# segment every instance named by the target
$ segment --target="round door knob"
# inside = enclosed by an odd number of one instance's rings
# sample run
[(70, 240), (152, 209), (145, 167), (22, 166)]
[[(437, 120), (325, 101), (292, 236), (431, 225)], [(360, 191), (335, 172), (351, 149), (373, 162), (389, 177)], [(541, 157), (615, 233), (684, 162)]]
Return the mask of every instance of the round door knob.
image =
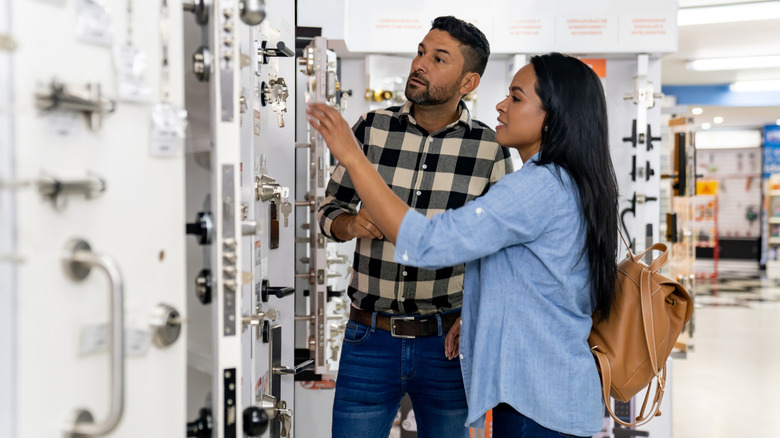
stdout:
[(213, 421), (211, 410), (207, 408), (202, 408), (199, 412), (199, 417), (194, 421), (187, 424), (187, 437), (206, 438), (212, 437)]
[(266, 411), (258, 407), (252, 406), (253, 407), (246, 408), (243, 413), (243, 425), (244, 433), (252, 437), (256, 437), (262, 435), (267, 430), (269, 422), (269, 417)]

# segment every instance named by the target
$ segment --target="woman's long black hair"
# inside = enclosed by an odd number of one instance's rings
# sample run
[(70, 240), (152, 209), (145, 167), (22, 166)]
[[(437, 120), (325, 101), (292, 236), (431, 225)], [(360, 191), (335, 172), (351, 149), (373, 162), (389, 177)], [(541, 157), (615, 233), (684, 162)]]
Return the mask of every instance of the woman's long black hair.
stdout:
[(615, 295), (616, 264), (618, 239), (617, 235), (618, 189), (609, 149), (606, 101), (600, 80), (593, 70), (578, 59), (557, 53), (531, 57), (531, 61), (537, 77), (536, 92), (542, 102), (546, 115), (542, 131), (539, 164), (553, 163), (567, 170), (577, 185), (587, 229), (585, 248), (589, 257), (591, 291), (594, 304), (594, 315), (598, 321), (608, 318)]

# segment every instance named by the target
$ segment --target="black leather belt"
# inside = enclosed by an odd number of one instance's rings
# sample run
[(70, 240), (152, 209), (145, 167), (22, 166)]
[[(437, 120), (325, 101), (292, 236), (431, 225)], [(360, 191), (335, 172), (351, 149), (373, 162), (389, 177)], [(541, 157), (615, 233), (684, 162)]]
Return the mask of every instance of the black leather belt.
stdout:
[[(376, 328), (390, 332), (393, 337), (406, 338), (411, 338), (438, 335), (439, 331), (438, 327), (438, 323), (435, 315), (409, 316), (393, 316), (393, 317), (377, 314), (376, 319)], [(363, 310), (352, 306), (350, 312), (350, 318), (351, 320), (364, 325), (371, 326), (372, 322), (372, 312)], [(446, 333), (460, 316), (460, 312), (453, 312), (441, 315), (442, 329), (442, 333)]]

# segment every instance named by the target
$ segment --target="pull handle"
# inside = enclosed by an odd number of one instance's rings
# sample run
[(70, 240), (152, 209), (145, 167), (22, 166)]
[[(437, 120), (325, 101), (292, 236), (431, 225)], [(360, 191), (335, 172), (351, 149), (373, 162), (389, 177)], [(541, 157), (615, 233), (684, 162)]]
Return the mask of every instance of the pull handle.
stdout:
[(63, 266), (66, 273), (71, 279), (78, 282), (84, 280), (90, 273), (92, 268), (96, 267), (108, 276), (110, 287), (110, 298), (111, 318), (109, 322), (109, 336), (111, 340), (110, 363), (111, 377), (110, 404), (107, 418), (98, 423), (93, 422), (91, 413), (87, 410), (78, 410), (74, 415), (74, 420), (71, 426), (66, 430), (68, 437), (76, 437), (103, 436), (114, 430), (122, 418), (124, 407), (124, 389), (125, 385), (124, 376), (124, 343), (123, 330), (124, 326), (123, 289), (123, 281), (121, 273), (114, 259), (106, 255), (98, 255), (92, 252), (90, 245), (85, 240), (75, 239), (67, 243), (63, 260)]
[(295, 375), (307, 369), (313, 368), (314, 364), (314, 360), (310, 359), (299, 364), (292, 368), (280, 367), (273, 367), (273, 374), (284, 375)]

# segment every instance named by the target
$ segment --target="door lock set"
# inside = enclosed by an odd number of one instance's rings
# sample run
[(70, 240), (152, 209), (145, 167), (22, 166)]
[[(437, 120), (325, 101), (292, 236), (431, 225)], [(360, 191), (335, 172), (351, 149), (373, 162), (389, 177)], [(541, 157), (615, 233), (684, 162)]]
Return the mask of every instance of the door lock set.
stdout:
[(242, 331), (244, 331), (248, 328), (253, 327), (256, 329), (256, 340), (260, 340), (264, 329), (264, 325), (267, 320), (276, 321), (278, 315), (277, 310), (271, 309), (264, 311), (262, 310), (262, 306), (258, 303), (256, 312), (254, 315), (242, 316), (242, 323), (243, 327)]
[(255, 177), (255, 200), (263, 202), (271, 201), (272, 207), (279, 210), (276, 212), (277, 218), (279, 214), (284, 215), (284, 226), (288, 228), (289, 222), (289, 215), (292, 211), (292, 205), (289, 201), (289, 188), (281, 186), (275, 179), (267, 175), (263, 174)]
[(274, 74), (270, 74), (268, 83), (263, 82), (261, 85), (261, 105), (266, 106), (270, 101), (272, 110), (277, 113), (278, 123), (279, 127), (285, 127), (284, 115), (287, 111), (287, 105), (286, 101), (289, 96), (288, 88), (285, 82), (284, 78), (277, 78)]

